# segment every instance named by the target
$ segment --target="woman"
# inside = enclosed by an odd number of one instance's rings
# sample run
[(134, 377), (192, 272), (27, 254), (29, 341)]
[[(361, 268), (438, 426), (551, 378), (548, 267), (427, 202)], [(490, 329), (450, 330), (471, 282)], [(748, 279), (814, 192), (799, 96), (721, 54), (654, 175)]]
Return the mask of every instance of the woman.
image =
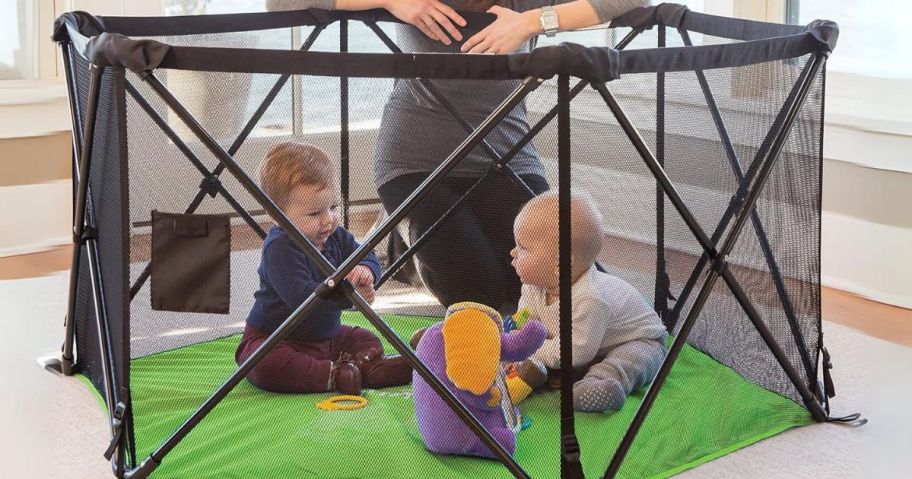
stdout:
[[(543, 166), (531, 142), (508, 161), (509, 170), (489, 171), (497, 156), (503, 156), (529, 131), (525, 103), (512, 110), (485, 139), (496, 155), (479, 145), (408, 215), (411, 240), (416, 240), (445, 214), (479, 179), (483, 178), (451, 218), (438, 226), (417, 254), (421, 278), (444, 307), (459, 301), (475, 301), (511, 314), (515, 309), (521, 285), (511, 265), (510, 251), (513, 246), (513, 221), (521, 207), (532, 196), (548, 189)], [(516, 81), (436, 80), (429, 84), (413, 79), (397, 79), (383, 115), (374, 161), (375, 183), (386, 211), (393, 211), (468, 135), (463, 126), (447, 111), (440, 98), (449, 103), (473, 127), (478, 125), (520, 84)], [(269, 9), (310, 8), (353, 10), (383, 8), (407, 24), (397, 26), (397, 43), (404, 52), (492, 53), (503, 54), (527, 49), (529, 39), (543, 32), (541, 17), (543, 0), (269, 0)], [(577, 0), (554, 6), (558, 30), (569, 30), (600, 24), (646, 2), (642, 0)], [(459, 29), (467, 24), (455, 10), (487, 11), (498, 16), (494, 22), (465, 41)]]

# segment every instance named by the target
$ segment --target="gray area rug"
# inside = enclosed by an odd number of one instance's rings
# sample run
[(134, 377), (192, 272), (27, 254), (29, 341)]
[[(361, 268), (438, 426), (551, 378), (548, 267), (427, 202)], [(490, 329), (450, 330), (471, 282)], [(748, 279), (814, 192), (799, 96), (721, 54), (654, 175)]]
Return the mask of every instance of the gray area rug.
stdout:
[[(0, 282), (0, 329), (0, 366), (8, 374), (0, 399), (0, 447), (3, 452), (0, 464), (0, 477), (25, 477), (89, 479), (113, 477), (102, 454), (109, 440), (108, 427), (101, 408), (86, 387), (76, 379), (55, 377), (39, 368), (35, 361), (37, 357), (58, 354), (62, 336), (68, 277), (64, 273), (50, 277)], [(912, 462), (907, 446), (912, 443), (912, 414), (908, 405), (912, 387), (908, 380), (908, 369), (912, 362), (912, 349), (886, 342), (833, 323), (824, 323), (825, 340), (835, 363), (834, 377), (838, 395), (833, 402), (833, 414), (841, 415), (859, 411), (871, 421), (868, 425), (856, 429), (830, 424), (814, 425), (786, 432), (686, 472), (681, 477), (719, 478), (742, 477), (836, 478), (851, 477), (908, 477)]]

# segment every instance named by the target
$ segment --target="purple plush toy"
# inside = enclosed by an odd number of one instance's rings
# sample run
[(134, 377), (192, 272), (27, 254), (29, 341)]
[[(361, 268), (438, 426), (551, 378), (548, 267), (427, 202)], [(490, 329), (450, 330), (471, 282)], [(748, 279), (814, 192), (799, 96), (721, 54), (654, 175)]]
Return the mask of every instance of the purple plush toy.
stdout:
[[(515, 450), (516, 428), (511, 424), (518, 415), (503, 384), (503, 370), (501, 362), (519, 362), (533, 354), (543, 343), (547, 335), (545, 326), (537, 321), (529, 321), (519, 330), (503, 334), (501, 318), (497, 312), (483, 305), (472, 303), (460, 303), (449, 307), (445, 320), (430, 327), (421, 336), (416, 348), (417, 355), (429, 368), (481, 422), (504, 449), (512, 455)], [(492, 452), (459, 418), (420, 375), (413, 373), (413, 381), (415, 409), (419, 428), (427, 449), (434, 453), (477, 456), (493, 458)]]

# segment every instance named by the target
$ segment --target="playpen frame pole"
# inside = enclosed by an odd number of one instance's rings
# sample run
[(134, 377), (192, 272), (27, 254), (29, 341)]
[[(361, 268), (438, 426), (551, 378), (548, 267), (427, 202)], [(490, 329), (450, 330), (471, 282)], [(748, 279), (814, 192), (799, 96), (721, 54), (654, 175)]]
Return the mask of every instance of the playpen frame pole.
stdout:
[[(157, 468), (161, 461), (246, 375), (317, 303), (318, 296), (329, 294), (342, 283), (331, 277), (325, 281), (323, 286), (300, 305), (258, 349), (157, 449), (137, 467), (124, 475), (131, 479), (145, 478)], [(240, 181), (242, 185), (293, 238), (325, 273), (332, 271), (332, 266), (294, 226), (289, 220), (189, 113), (151, 72), (147, 72), (143, 78), (230, 172)], [(350, 290), (345, 291), (355, 304), (431, 386), (516, 477), (529, 477), (516, 462), (497, 442), (478, 421), (420, 360), (413, 352), (370, 307), (358, 293)], [(458, 149), (446, 159), (373, 235), (372, 242), (377, 242), (377, 237), (388, 233), (392, 228), (391, 223), (400, 221), (439, 181), (450, 170), (519, 102), (532, 90), (540, 84), (540, 80), (526, 79)], [(358, 248), (350, 257), (360, 261), (372, 248)], [(343, 277), (354, 265), (345, 270), (347, 262), (337, 269), (336, 274)]]
[[(123, 467), (122, 444), (122, 436), (118, 437), (121, 432), (117, 429), (123, 427), (120, 415), (124, 413), (118, 409), (123, 405), (120, 401), (117, 391), (119, 390), (115, 376), (113, 353), (111, 349), (111, 341), (103, 281), (102, 281), (97, 242), (95, 238), (91, 238), (86, 241), (87, 262), (90, 273), (93, 304), (95, 311), (98, 344), (100, 353), (105, 384), (105, 400), (108, 412), (108, 418), (112, 439), (111, 451), (112, 455), (110, 459), (113, 471), (118, 476)], [(116, 440), (117, 444), (112, 443)]]
[(83, 237), (86, 230), (87, 193), (88, 189), (90, 165), (90, 158), (94, 143), (94, 135), (101, 82), (104, 68), (90, 63), (90, 80), (87, 101), (87, 113), (84, 119), (82, 139), (82, 147), (79, 153), (77, 174), (78, 182), (74, 209), (73, 240), (77, 250), (85, 241)]
[(490, 173), (490, 169), (483, 177), (478, 178), (466, 192), (434, 223), (404, 252), (383, 272), (375, 284), (375, 289), (379, 290), (402, 266), (414, 256), (423, 244), (427, 242), (435, 231), (451, 217), (456, 213), (463, 203)]
[(671, 181), (635, 127), (624, 112), (614, 96), (607, 88), (604, 83), (592, 83), (593, 88), (599, 92), (620, 125), (656, 179), (659, 183), (682, 218), (704, 250), (714, 257), (718, 256), (715, 245), (711, 242), (681, 198)]
[[(666, 268), (665, 251), (665, 211), (664, 194), (660, 183), (656, 182), (655, 194), (656, 212), (656, 273), (654, 291), (654, 307), (659, 317), (663, 322), (667, 321), (669, 290), (669, 282)], [(656, 159), (659, 165), (664, 169), (665, 165), (665, 134), (666, 78), (664, 72), (656, 72)], [(666, 25), (658, 25), (658, 35), (657, 44), (658, 48), (664, 48), (666, 44)]]
[[(203, 163), (177, 134), (136, 89), (130, 82), (126, 80), (125, 89), (147, 115), (175, 145), (202, 175), (205, 180), (211, 177), (211, 173)], [(215, 193), (222, 195), (225, 200), (247, 224), (256, 230), (262, 231), (257, 223), (230, 192), (219, 182), (213, 182), (212, 186)], [(138, 289), (151, 267), (147, 265), (143, 273), (137, 281), (137, 285), (131, 288), (131, 300)], [(198, 205), (198, 202), (186, 210), (185, 214), (193, 213)]]
[(569, 74), (560, 74), (557, 79), (558, 127), (558, 181), (559, 289), (560, 377), (561, 381), (560, 394), (561, 473), (562, 479), (583, 479), (584, 475), (580, 461), (580, 446), (576, 435), (573, 396), (574, 371), (573, 366), (573, 334), (572, 319), (573, 313), (572, 290), (571, 192), (572, 186), (571, 127)]
[[(814, 376), (812, 362), (808, 355), (806, 343), (799, 328), (793, 305), (783, 280), (783, 275), (768, 240), (762, 223), (755, 209), (750, 212), (752, 223), (765, 258), (777, 293), (788, 321), (806, 373), (810, 377)], [(715, 99), (705, 74), (701, 69), (695, 72), (721, 140), (736, 180), (739, 184), (739, 189), (745, 178), (738, 158)], [(716, 242), (727, 227), (740, 196), (736, 195), (712, 236), (712, 240)], [(682, 304), (685, 302), (695, 276), (701, 271), (705, 265), (707, 258), (704, 253), (695, 267), (695, 274), (691, 276), (685, 288), (687, 294), (682, 293)], [(683, 41), (686, 46), (693, 46), (687, 30), (678, 29)]]
[[(250, 133), (292, 75), (282, 74), (264, 98), (260, 105), (242, 129), (227, 151), (232, 156), (240, 149)], [(192, 152), (180, 138), (154, 110), (131, 84), (127, 81), (127, 90), (165, 134), (169, 137), (187, 158), (196, 165), (198, 161)], [(204, 181), (210, 180), (210, 184), (217, 185), (218, 190), (238, 213), (261, 238), (265, 238), (266, 234), (255, 220), (232, 198), (217, 179), (224, 170), (224, 166), (220, 163), (211, 172), (207, 170), (200, 170), (204, 177)], [(130, 288), (130, 297), (131, 301), (139, 291), (151, 273), (151, 263), (148, 263), (138, 277), (136, 281)], [(194, 198), (185, 210), (185, 215), (194, 213), (208, 193), (201, 184)], [(319, 24), (311, 33), (299, 50), (308, 51), (319, 35), (326, 27)]]
[(800, 91), (776, 137), (770, 150), (761, 167), (756, 181), (735, 217), (735, 221), (715, 261), (720, 265), (713, 265), (713, 269), (719, 271), (729, 288), (745, 309), (748, 316), (776, 358), (782, 366), (790, 380), (796, 387), (815, 420), (819, 422), (826, 421), (827, 415), (817, 399), (811, 392), (809, 386), (802, 381), (786, 355), (763, 321), (737, 280), (727, 267), (728, 256), (733, 249), (765, 185), (768, 180), (784, 146), (790, 132), (810, 91), (812, 85), (825, 63), (825, 56), (815, 53), (810, 61), (812, 65), (808, 74), (803, 78)]
[[(76, 238), (75, 233), (76, 223), (74, 210), (73, 225), (73, 250), (69, 280), (69, 287), (67, 311), (64, 324), (65, 334), (60, 363), (60, 372), (66, 376), (71, 376), (75, 373), (74, 368), (75, 315), (78, 292), (78, 282), (81, 260), (81, 241)], [(80, 181), (79, 162), (79, 154), (82, 148), (81, 126), (83, 125), (76, 100), (74, 83), (75, 77), (70, 56), (71, 42), (65, 41), (61, 45), (71, 119), (71, 124), (74, 125), (72, 135), (72, 174), (73, 180), (78, 185)], [(76, 207), (76, 194), (74, 190), (72, 199), (74, 207)]]
[[(350, 230), (350, 127), (349, 123), (350, 111), (349, 88), (350, 84), (348, 76), (340, 76), (340, 170), (340, 183), (343, 227)], [(347, 17), (339, 21), (339, 47), (340, 53), (348, 53), (348, 39), (349, 23)]]
[[(654, 380), (650, 385), (632, 421), (614, 454), (605, 474), (605, 478), (613, 478), (618, 471), (664, 383), (717, 280), (722, 277), (743, 306), (760, 334), (801, 395), (816, 421), (825, 421), (826, 415), (821, 416), (822, 409), (819, 403), (801, 381), (796, 381), (797, 375), (790, 363), (754, 310), (750, 302), (727, 267), (727, 258), (736, 243), (751, 210), (754, 206), (766, 181), (769, 177), (796, 118), (809, 93), (812, 82), (820, 70), (824, 62), (821, 54), (814, 54), (811, 60), (813, 64), (799, 80), (800, 87), (797, 96), (788, 107), (785, 119), (776, 132), (771, 148), (762, 160), (757, 179), (738, 211), (735, 222), (719, 253), (712, 253), (713, 262), (695, 301), (659, 370)], [(640, 139), (638, 134), (623, 114), (613, 97), (602, 84), (600, 92), (632, 140)], [(648, 163), (655, 159), (644, 156)]]
[[(112, 443), (117, 438), (117, 426), (114, 421), (115, 403), (118, 399), (115, 375), (113, 371), (113, 358), (110, 348), (110, 335), (107, 328), (108, 323), (107, 310), (97, 256), (97, 245), (93, 236), (82, 239), (85, 231), (84, 224), (78, 237), (76, 233), (79, 229), (76, 220), (77, 211), (83, 209), (83, 217), (94, 223), (91, 211), (86, 215), (87, 200), (80, 206), (77, 202), (78, 192), (85, 188), (84, 198), (88, 198), (88, 162), (82, 167), (83, 133), (84, 124), (76, 101), (75, 75), (70, 56), (71, 43), (67, 41), (61, 44), (67, 86), (71, 120), (74, 126), (72, 134), (72, 169), (73, 179), (77, 186), (73, 194), (74, 216), (74, 243), (70, 276), (67, 312), (65, 319), (65, 335), (59, 367), (59, 372), (67, 376), (75, 374), (73, 350), (75, 338), (75, 319), (82, 246), (85, 242), (94, 305), (99, 346), (101, 357), (105, 399), (109, 415), (109, 424), (112, 436)], [(91, 77), (94, 82), (90, 84), (90, 91), (94, 89), (94, 97), (87, 98), (89, 107), (97, 110), (102, 70), (97, 77)], [(111, 465), (116, 476), (123, 470), (123, 454), (111, 455)], [(94, 133), (94, 122), (91, 129)], [(123, 443), (118, 441), (117, 447)]]

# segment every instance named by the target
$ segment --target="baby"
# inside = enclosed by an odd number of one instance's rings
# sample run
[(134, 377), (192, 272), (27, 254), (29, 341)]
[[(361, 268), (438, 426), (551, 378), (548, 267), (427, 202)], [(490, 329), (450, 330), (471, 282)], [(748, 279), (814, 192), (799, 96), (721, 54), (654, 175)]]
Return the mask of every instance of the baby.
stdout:
[[(311, 393), (332, 391), (359, 396), (362, 386), (378, 388), (408, 384), (411, 379), (411, 367), (403, 357), (384, 357), (380, 339), (367, 329), (340, 324), (341, 310), (352, 307), (348, 298), (332, 297), (319, 302), (311, 311), (248, 375), (249, 381), (262, 389), (287, 393)], [(263, 190), (303, 235), (337, 268), (359, 246), (350, 232), (340, 226), (340, 196), (332, 163), (322, 151), (310, 145), (290, 142), (277, 145), (268, 152), (260, 173)], [(254, 296), (255, 301), (247, 319), (244, 334), (236, 352), (238, 365), (246, 360), (321, 284), (325, 277), (283, 228), (274, 224), (266, 237), (258, 270), (260, 285)], [(370, 253), (345, 277), (369, 303), (374, 299), (374, 283), (381, 270), (375, 254)]]
[[(616, 277), (597, 270), (595, 263), (604, 238), (601, 215), (585, 196), (573, 195), (571, 202), (571, 212), (573, 365), (577, 379), (573, 387), (574, 407), (577, 411), (596, 412), (621, 409), (628, 394), (651, 382), (665, 355), (666, 329), (653, 309), (633, 286)], [(521, 402), (533, 389), (547, 382), (548, 370), (560, 369), (559, 307), (558, 196), (554, 193), (545, 193), (530, 200), (519, 213), (514, 224), (515, 247), (511, 252), (514, 267), (523, 284), (519, 307), (528, 310), (531, 317), (543, 322), (550, 334), (544, 344), (531, 358), (517, 365), (517, 375), (507, 380), (513, 403)]]

